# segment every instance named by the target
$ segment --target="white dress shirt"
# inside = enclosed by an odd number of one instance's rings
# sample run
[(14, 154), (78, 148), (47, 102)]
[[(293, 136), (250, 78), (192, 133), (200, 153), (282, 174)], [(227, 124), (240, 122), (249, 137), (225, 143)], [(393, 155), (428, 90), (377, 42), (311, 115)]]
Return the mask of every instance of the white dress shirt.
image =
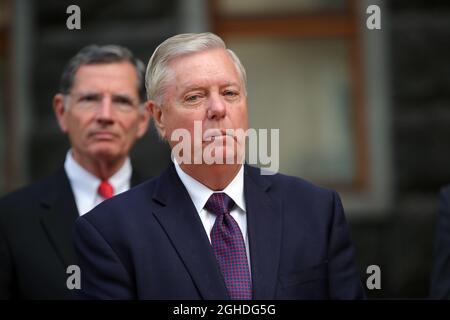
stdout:
[(235, 177), (223, 191), (213, 191), (184, 172), (177, 162), (178, 161), (174, 160), (175, 168), (178, 175), (187, 190), (194, 205), (199, 215), (210, 242), (211, 242), (211, 238), (210, 234), (215, 222), (216, 216), (215, 214), (205, 209), (204, 207), (207, 201), (214, 192), (225, 192), (236, 204), (230, 213), (231, 215), (237, 223), (243, 236), (245, 244), (248, 262), (250, 268), (249, 242), (248, 241), (247, 222), (245, 201), (244, 192), (244, 168), (243, 164)]
[[(65, 159), (64, 168), (69, 180), (75, 199), (75, 200), (80, 216), (91, 210), (105, 199), (98, 194), (97, 190), (101, 182), (100, 179), (89, 172), (77, 163), (73, 157), (69, 149)], [(108, 179), (108, 182), (113, 186), (114, 194), (115, 195), (128, 190), (130, 187), (130, 183), (132, 172), (131, 164), (128, 157), (123, 165), (113, 176)]]

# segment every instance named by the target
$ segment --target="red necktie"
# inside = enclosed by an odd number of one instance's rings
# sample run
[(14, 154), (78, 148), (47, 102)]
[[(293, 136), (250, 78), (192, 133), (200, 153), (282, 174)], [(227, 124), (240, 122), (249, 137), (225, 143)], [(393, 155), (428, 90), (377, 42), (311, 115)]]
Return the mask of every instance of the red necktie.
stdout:
[(100, 184), (97, 191), (99, 195), (100, 195), (104, 198), (107, 199), (111, 198), (114, 194), (114, 191), (112, 186), (107, 180), (103, 180)]

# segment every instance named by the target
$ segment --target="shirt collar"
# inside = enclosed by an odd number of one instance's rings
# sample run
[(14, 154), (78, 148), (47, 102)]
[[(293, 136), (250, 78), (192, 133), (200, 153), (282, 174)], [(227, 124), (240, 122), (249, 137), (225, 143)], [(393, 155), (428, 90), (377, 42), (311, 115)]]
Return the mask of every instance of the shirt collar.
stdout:
[[(209, 188), (187, 174), (182, 169), (175, 159), (173, 160), (175, 167), (177, 173), (180, 179), (187, 190), (191, 198), (198, 213), (203, 209), (207, 201), (212, 194), (219, 191), (214, 191)], [(224, 190), (220, 191), (226, 193), (235, 203), (240, 209), (245, 212), (246, 208), (245, 204), (244, 191), (244, 167), (243, 164), (237, 174)]]
[[(67, 153), (64, 165), (65, 170), (73, 188), (86, 197), (91, 198), (94, 200), (97, 194), (97, 189), (101, 182), (99, 178), (89, 172), (76, 162), (72, 155), (71, 151), (70, 149)], [(132, 171), (131, 163), (128, 156), (121, 168), (112, 176), (108, 180), (113, 187), (114, 191), (114, 195), (125, 191), (129, 188)]]

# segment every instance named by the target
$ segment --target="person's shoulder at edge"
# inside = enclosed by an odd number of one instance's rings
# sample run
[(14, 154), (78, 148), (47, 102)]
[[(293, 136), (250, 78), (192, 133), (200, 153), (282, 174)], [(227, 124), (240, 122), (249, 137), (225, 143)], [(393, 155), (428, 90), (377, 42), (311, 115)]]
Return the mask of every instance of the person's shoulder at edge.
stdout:
[(450, 199), (450, 184), (448, 184), (444, 186), (440, 189), (440, 194), (444, 197), (448, 199)]
[[(0, 197), (0, 216), (11, 212), (11, 210), (16, 211), (24, 211), (20, 209), (29, 207), (34, 205), (44, 197), (50, 197), (51, 195), (52, 187), (56, 180), (62, 177), (63, 173), (61, 168), (60, 170), (51, 175), (44, 178), (40, 180), (10, 192)], [(35, 212), (30, 212), (31, 214)]]
[(438, 195), (439, 205), (439, 216), (445, 216), (444, 212), (448, 212), (448, 210), (450, 207), (450, 184), (449, 184), (440, 188)]

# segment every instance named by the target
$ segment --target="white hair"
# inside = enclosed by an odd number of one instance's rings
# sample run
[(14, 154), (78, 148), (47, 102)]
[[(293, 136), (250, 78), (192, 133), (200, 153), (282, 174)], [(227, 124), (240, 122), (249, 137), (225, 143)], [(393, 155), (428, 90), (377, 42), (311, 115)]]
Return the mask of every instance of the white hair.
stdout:
[(162, 106), (163, 98), (166, 88), (172, 78), (171, 70), (168, 63), (175, 58), (183, 55), (201, 52), (206, 50), (215, 49), (223, 49), (228, 52), (235, 66), (243, 84), (244, 94), (246, 94), (246, 72), (237, 55), (231, 50), (226, 48), (224, 41), (215, 34), (207, 32), (208, 33), (192, 33), (180, 34), (167, 39), (157, 47), (149, 60), (145, 76), (145, 84), (147, 92), (147, 99), (155, 101), (158, 105)]

